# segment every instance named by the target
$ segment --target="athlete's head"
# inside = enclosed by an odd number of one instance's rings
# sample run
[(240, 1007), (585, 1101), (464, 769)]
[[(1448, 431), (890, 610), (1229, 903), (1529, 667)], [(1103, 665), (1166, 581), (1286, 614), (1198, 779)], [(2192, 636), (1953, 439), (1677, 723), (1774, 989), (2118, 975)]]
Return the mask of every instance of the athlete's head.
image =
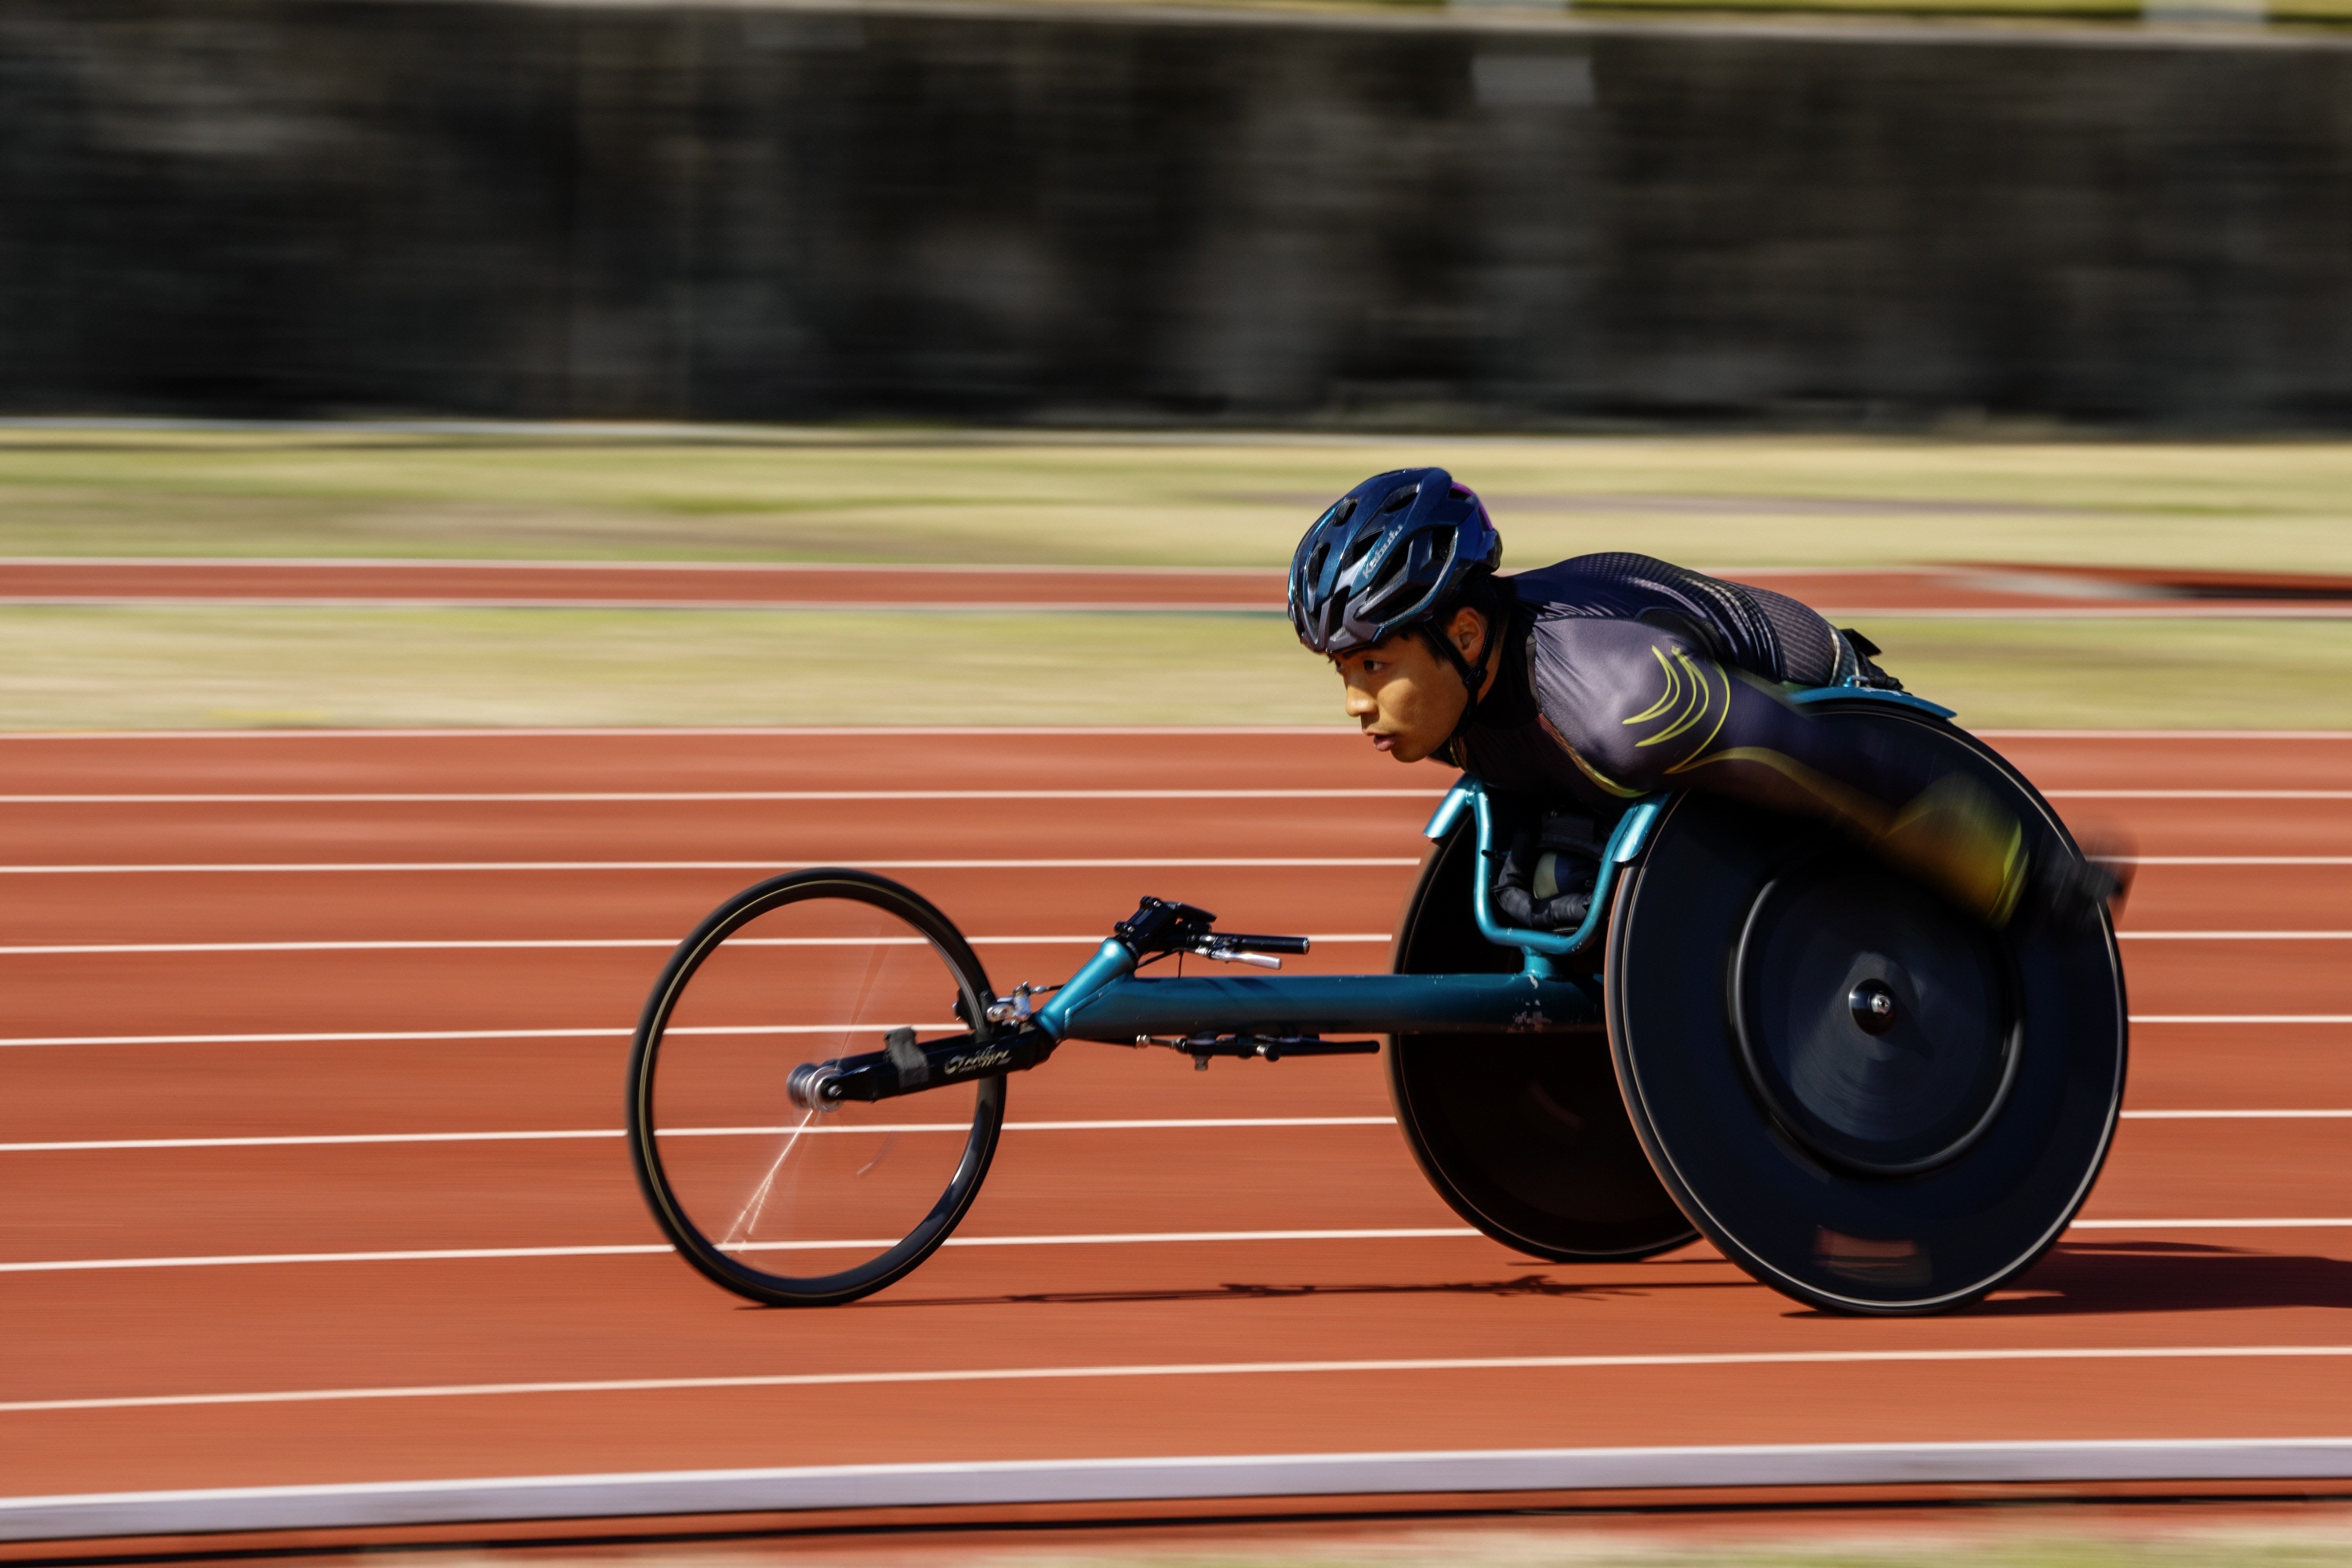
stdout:
[(1346, 710), (1381, 750), (1405, 762), (1418, 761), (1442, 749), (1464, 726), (1488, 679), (1496, 598), (1490, 580), (1502, 554), (1500, 539), (1478, 498), (1440, 468), (1419, 468), (1383, 473), (1360, 483), (1331, 506), (1301, 538), (1289, 574), (1288, 611), (1302, 645), (1332, 659), (1346, 685)]

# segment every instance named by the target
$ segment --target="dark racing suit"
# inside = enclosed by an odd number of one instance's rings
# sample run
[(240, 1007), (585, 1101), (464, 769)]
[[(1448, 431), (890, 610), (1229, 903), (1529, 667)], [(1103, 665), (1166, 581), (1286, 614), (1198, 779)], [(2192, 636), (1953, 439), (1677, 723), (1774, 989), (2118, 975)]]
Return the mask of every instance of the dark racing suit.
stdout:
[(1923, 752), (1885, 744), (1875, 729), (1823, 722), (1784, 700), (1790, 689), (1842, 683), (1862, 668), (1856, 649), (1819, 615), (1791, 598), (1635, 554), (1605, 552), (1502, 579), (1502, 655), (1496, 679), (1448, 757), (1497, 792), (1572, 807), (1603, 833), (1631, 798), (1657, 790), (1697, 790), (1827, 822), (1995, 924), (2009, 919), (2022, 889), (2028, 849), (2019, 823), (1972, 780), (1935, 771)]

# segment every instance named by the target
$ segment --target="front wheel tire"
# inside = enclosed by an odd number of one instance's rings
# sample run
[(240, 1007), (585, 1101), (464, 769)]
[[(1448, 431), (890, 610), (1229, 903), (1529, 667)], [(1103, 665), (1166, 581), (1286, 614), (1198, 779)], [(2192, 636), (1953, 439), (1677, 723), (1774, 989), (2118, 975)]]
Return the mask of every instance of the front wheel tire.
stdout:
[(635, 1173), (656, 1222), (689, 1265), (730, 1291), (773, 1306), (834, 1305), (854, 1300), (898, 1280), (945, 1242), (976, 1197), (1001, 1133), (1005, 1089), (1002, 1076), (821, 1112), (801, 1110), (786, 1091), (795, 1066), (883, 1049), (890, 1031), (912, 1027), (919, 1042), (980, 1026), (992, 994), (982, 967), (951, 923), (919, 894), (886, 879), (846, 869), (814, 869), (775, 878), (741, 892), (717, 909), (673, 954), (646, 1001), (629, 1059), (627, 1133)]

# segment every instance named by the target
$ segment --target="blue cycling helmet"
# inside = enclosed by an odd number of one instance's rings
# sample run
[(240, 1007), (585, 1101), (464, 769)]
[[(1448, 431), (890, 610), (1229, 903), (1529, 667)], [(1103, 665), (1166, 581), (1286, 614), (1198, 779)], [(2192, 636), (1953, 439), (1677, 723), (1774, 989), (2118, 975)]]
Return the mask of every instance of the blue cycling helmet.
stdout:
[(1391, 471), (1364, 480), (1331, 506), (1305, 534), (1296, 550), (1288, 578), (1288, 612), (1301, 644), (1320, 655), (1349, 653), (1431, 619), (1472, 581), (1499, 566), (1502, 547), (1498, 533), (1476, 495), (1441, 468), (1430, 468)]

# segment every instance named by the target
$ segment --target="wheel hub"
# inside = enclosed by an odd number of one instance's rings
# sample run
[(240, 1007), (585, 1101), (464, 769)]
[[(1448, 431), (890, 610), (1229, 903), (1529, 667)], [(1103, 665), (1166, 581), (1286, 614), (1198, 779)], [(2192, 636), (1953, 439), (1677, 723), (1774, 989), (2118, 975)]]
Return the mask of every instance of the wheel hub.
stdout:
[(1977, 1139), (2007, 1093), (2019, 1044), (2005, 957), (1995, 934), (1876, 865), (1835, 854), (1817, 857), (1776, 879), (1754, 900), (1736, 957), (1734, 1021), (1749, 1081), (1782, 1131), (1817, 1159), (1859, 1173), (1889, 1176), (1916, 1173), (1950, 1161)]
[(1896, 1023), (1897, 1008), (1894, 993), (1884, 982), (1872, 978), (1857, 984), (1848, 994), (1847, 1002), (1857, 1026), (1874, 1037), (1886, 1033)]

